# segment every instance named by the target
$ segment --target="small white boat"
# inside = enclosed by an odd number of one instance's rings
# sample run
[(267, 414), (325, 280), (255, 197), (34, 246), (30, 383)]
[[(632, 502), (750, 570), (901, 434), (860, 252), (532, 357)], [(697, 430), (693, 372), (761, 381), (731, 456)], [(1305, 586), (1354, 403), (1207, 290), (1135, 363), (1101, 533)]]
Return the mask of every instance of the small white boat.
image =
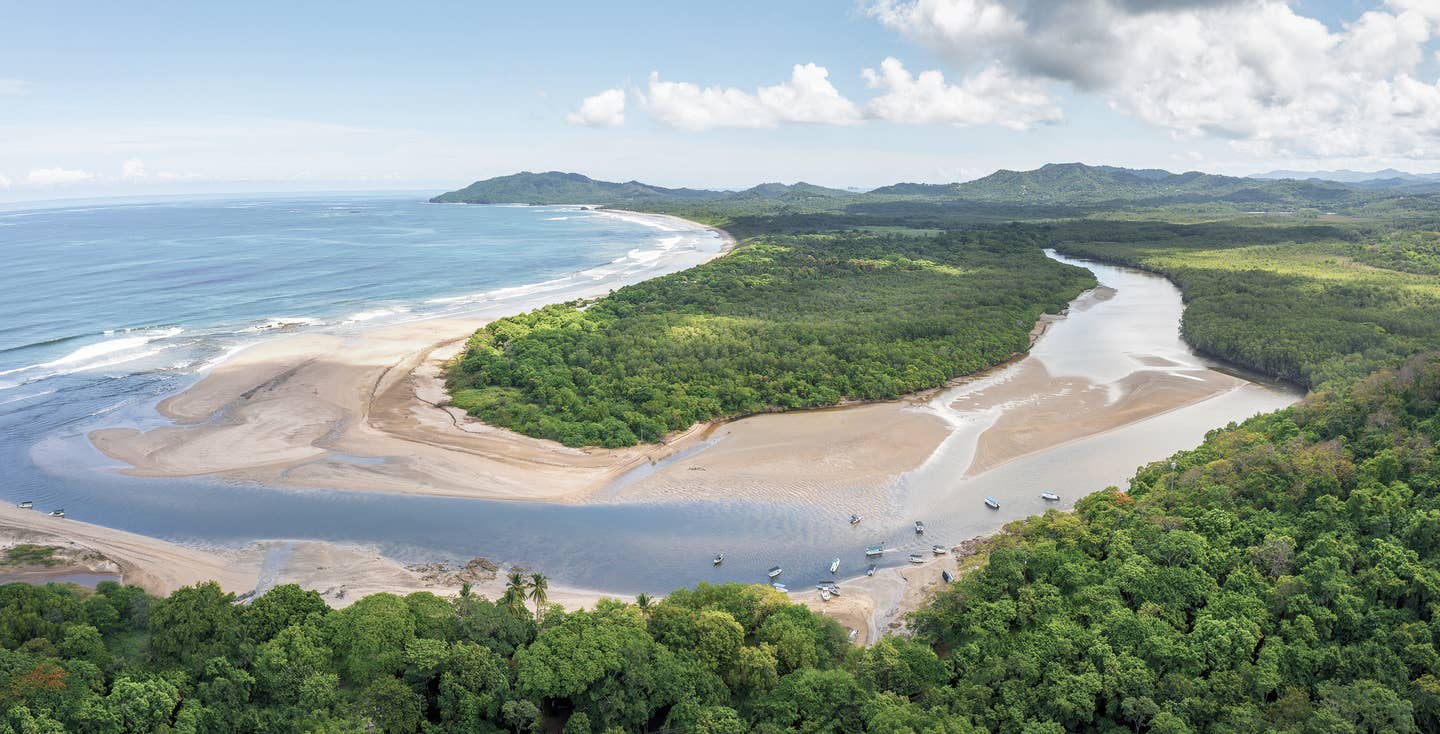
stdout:
[(933, 554), (938, 555), (943, 555), (947, 553), (947, 549), (941, 545), (936, 544), (931, 546), (931, 550)]
[(868, 557), (878, 556), (884, 553), (884, 549), (883, 544), (879, 544), (875, 545), (867, 546), (865, 554)]
[(724, 553), (718, 553), (714, 558), (711, 565), (717, 566), (721, 565), (724, 560)]
[(783, 569), (779, 566), (773, 566), (767, 571), (769, 578), (773, 579), (779, 576), (783, 573)]
[(1047, 501), (1058, 501), (1062, 498), (1056, 493), (1048, 491), (1040, 493), (1041, 498)]
[(987, 506), (993, 509), (999, 509), (1000, 505), (999, 501), (993, 497), (987, 496), (984, 501)]
[(65, 518), (65, 513), (64, 509), (58, 509), (48, 513), (49, 516), (59, 518)]
[(822, 589), (820, 593), (821, 600), (827, 602), (830, 600), (831, 596), (830, 591)]
[(788, 593), (788, 589), (785, 584), (777, 582), (772, 582), (771, 586), (777, 590), (783, 592)]
[(832, 561), (829, 567), (830, 573), (834, 574), (838, 572), (840, 561), (839, 557), (832, 560)]
[(953, 577), (951, 573), (947, 570), (942, 570), (942, 580), (946, 583), (950, 583), (953, 581)]
[(916, 534), (924, 534), (925, 530), (925, 526), (923, 521), (916, 520), (914, 523), (915, 529)]
[(910, 563), (920, 564), (924, 562), (925, 558), (923, 554), (917, 553), (910, 554), (908, 559)]
[(23, 501), (18, 504), (18, 509), (33, 509), (33, 501)]
[(851, 525), (856, 525), (861, 521), (861, 517), (856, 514), (851, 514), (849, 521)]
[(841, 594), (840, 588), (836, 585), (832, 584), (825, 589), (835, 596), (840, 596)]
[(858, 636), (858, 630), (853, 628), (848, 628), (848, 640), (850, 643), (854, 643)]
[(866, 577), (872, 576), (877, 572), (877, 566), (872, 564), (869, 567), (866, 572)]

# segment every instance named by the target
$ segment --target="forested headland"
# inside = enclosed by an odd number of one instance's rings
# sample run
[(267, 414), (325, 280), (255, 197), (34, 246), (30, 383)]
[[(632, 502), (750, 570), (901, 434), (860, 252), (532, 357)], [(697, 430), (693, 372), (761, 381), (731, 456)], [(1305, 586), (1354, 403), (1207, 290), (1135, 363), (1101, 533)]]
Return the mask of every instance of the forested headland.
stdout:
[(652, 441), (701, 421), (771, 410), (833, 405), (848, 400), (893, 399), (993, 365), (1029, 348), (1028, 335), (1041, 313), (1054, 313), (1095, 281), (1088, 272), (1044, 257), (1037, 233), (1014, 227), (932, 236), (853, 233), (759, 236), (725, 257), (691, 269), (621, 289), (593, 303), (560, 304), (492, 322), (473, 336), (447, 373), (452, 404), (488, 422), (569, 445), (623, 446)]

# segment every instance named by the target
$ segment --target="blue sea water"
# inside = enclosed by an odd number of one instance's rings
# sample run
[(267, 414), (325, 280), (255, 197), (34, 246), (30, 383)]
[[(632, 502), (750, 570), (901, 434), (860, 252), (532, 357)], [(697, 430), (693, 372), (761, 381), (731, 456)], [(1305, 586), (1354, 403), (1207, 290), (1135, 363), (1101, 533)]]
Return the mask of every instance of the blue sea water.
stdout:
[(620, 275), (628, 264), (637, 266), (672, 233), (629, 220), (566, 207), (476, 207), (426, 204), (423, 200), (348, 196), (276, 200), (186, 201), (0, 212), (0, 242), (5, 250), (0, 286), (0, 391), (78, 373), (97, 380), (142, 368), (185, 372), (222, 356), (226, 351), (275, 330), (320, 326), (333, 327), (464, 312), (490, 291), (555, 280), (583, 270), (600, 277)]

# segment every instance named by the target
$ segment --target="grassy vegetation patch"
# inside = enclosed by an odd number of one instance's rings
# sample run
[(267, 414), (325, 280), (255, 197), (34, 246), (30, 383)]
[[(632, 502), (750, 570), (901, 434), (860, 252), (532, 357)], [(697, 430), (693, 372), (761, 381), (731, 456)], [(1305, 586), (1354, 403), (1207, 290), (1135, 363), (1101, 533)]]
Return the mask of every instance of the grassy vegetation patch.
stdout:
[(20, 544), (4, 550), (4, 556), (3, 565), (35, 565), (54, 566), (62, 562), (53, 555), (61, 549), (57, 546), (50, 546), (30, 544)]

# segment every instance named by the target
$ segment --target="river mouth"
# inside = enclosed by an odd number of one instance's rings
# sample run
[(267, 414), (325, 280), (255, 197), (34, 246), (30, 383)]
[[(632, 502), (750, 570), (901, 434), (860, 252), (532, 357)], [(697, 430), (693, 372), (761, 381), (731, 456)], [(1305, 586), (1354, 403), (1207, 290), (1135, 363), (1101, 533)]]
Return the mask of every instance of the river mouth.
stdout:
[[(317, 540), (368, 545), (402, 562), (460, 561), (480, 555), (542, 570), (558, 583), (618, 593), (660, 593), (702, 581), (764, 582), (767, 568), (780, 564), (792, 589), (830, 578), (830, 559), (841, 558), (841, 577), (865, 570), (865, 546), (883, 542), (891, 549), (879, 565), (904, 565), (907, 554), (993, 532), (1008, 521), (1072, 503), (1083, 495), (1126, 480), (1136, 466), (1199, 443), (1207, 430), (1295, 402), (1299, 392), (1224, 375), (1183, 344), (1178, 331), (1182, 306), (1178, 290), (1163, 277), (1052, 255), (1055, 259), (1084, 264), (1111, 290), (1088, 293), (1038, 341), (1030, 356), (924, 400), (862, 406), (842, 410), (757, 416), (722, 427), (698, 450), (664, 461), (586, 505), (413, 496), (347, 490), (277, 489), (248, 482), (120, 476), (79, 436), (50, 438), (7, 458), (36, 467), (25, 495), (39, 506), (65, 506), (72, 517), (157, 537), (203, 546), (236, 547), (267, 539)], [(1144, 383), (1134, 376), (1162, 377), (1165, 389), (1175, 391), (1198, 379), (1214, 393), (1111, 425), (1098, 418), (1132, 408)], [(1045, 430), (1069, 421), (1084, 431)], [(912, 531), (917, 518), (929, 526), (923, 538)], [(1059, 503), (1040, 499), (1042, 490), (1061, 494)], [(709, 562), (720, 551), (727, 559), (719, 568)], [(984, 506), (986, 496), (999, 500), (999, 510)]]

